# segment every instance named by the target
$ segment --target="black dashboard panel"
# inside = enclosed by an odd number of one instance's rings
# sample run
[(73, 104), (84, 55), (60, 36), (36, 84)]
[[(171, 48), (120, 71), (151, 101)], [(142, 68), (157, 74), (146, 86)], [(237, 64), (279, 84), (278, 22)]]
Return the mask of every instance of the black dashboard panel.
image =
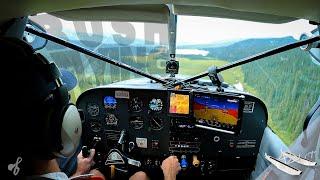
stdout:
[[(127, 131), (126, 144), (123, 150), (129, 155), (137, 160), (141, 161), (144, 169), (159, 168), (162, 160), (169, 155), (175, 155), (179, 158), (183, 171), (180, 176), (196, 171), (200, 175), (215, 175), (226, 171), (235, 172), (250, 172), (254, 167), (263, 133), (267, 123), (267, 114), (265, 106), (259, 99), (248, 94), (229, 92), (214, 92), (189, 90), (147, 89), (104, 87), (88, 90), (80, 96), (77, 102), (78, 108), (83, 110), (84, 114), (83, 131), (83, 144), (91, 147), (94, 136), (102, 139), (95, 148), (98, 153), (99, 162), (103, 164), (110, 149), (116, 146), (122, 129)], [(194, 102), (201, 97), (216, 98), (203, 101), (204, 102), (216, 101), (217, 105), (222, 102), (221, 107), (231, 106), (240, 112), (230, 112), (235, 117), (228, 124), (222, 119), (223, 123), (219, 123), (219, 117), (214, 115), (219, 111), (206, 107), (201, 109), (202, 113), (200, 117), (213, 117), (214, 121), (205, 123), (194, 116), (196, 109), (199, 105)], [(230, 115), (228, 111), (224, 109), (218, 113)], [(234, 104), (224, 104), (228, 101)], [(211, 112), (212, 116), (207, 115)]]

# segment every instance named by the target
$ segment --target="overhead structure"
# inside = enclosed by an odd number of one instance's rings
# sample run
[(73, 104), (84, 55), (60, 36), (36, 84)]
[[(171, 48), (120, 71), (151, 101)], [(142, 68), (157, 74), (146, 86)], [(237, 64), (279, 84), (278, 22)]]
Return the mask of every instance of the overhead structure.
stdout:
[(126, 21), (159, 21), (164, 22), (169, 11), (165, 5), (170, 4), (174, 5), (174, 12), (178, 15), (190, 15), (216, 17), (238, 19), (260, 22), (277, 23), (283, 23), (292, 21), (296, 19), (306, 19), (320, 24), (319, 0), (300, 0), (296, 1), (288, 0), (258, 0), (217, 0), (213, 1), (209, 0), (157, 0), (138, 0), (134, 1), (128, 0), (94, 0), (66, 1), (62, 0), (48, 1), (42, 1), (34, 0), (22, 1), (10, 0), (12, 1), (2, 2), (0, 9), (1, 13), (0, 18), (0, 24), (13, 18), (37, 14), (38, 13), (50, 13), (66, 19), (83, 20), (103, 20)]

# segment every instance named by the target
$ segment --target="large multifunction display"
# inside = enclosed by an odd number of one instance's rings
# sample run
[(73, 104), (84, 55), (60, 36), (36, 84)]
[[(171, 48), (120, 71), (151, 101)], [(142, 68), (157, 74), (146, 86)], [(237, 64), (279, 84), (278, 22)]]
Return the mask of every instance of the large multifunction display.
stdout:
[[(121, 147), (127, 155), (141, 162), (144, 169), (159, 169), (161, 161), (170, 155), (177, 155), (183, 170), (180, 175), (191, 173), (201, 175), (215, 175), (226, 171), (243, 173), (251, 171), (254, 167), (264, 129), (267, 122), (267, 114), (264, 103), (252, 95), (237, 93), (216, 93), (190, 90), (150, 89), (121, 89), (105, 87), (92, 89), (82, 94), (78, 99), (77, 106), (83, 110), (85, 119), (83, 126), (83, 144), (90, 147), (94, 143), (98, 156), (97, 163), (104, 164), (109, 150), (117, 146), (121, 131), (126, 130), (125, 144)], [(94, 139), (102, 139), (97, 144)]]
[(210, 130), (214, 130), (227, 133), (233, 134), (237, 134), (241, 128), (241, 118), (243, 106), (243, 96), (234, 97), (236, 96), (227, 96), (207, 94), (195, 94), (193, 98), (193, 110), (194, 116), (196, 120), (196, 126), (202, 128), (206, 128)]

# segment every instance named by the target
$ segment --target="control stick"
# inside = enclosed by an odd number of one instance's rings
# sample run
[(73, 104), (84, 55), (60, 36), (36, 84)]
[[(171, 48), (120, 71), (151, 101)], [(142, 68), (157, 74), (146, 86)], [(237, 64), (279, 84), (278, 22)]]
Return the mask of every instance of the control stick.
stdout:
[(90, 149), (86, 146), (83, 146), (82, 149), (82, 156), (85, 158), (89, 157), (90, 153)]
[[(83, 146), (82, 149), (82, 154), (84, 158), (85, 158), (89, 157), (90, 153), (90, 148), (87, 146)], [(91, 148), (91, 149), (95, 149), (96, 145), (101, 141), (101, 137), (94, 137), (93, 140), (93, 144)]]

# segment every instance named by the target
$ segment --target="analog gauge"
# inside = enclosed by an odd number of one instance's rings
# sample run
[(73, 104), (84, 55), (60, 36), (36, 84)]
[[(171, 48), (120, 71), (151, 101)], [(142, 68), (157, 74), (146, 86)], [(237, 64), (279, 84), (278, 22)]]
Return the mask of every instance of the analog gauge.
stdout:
[(105, 120), (106, 120), (106, 124), (110, 126), (117, 126), (118, 122), (118, 118), (113, 114), (109, 113), (107, 113)]
[(88, 104), (87, 107), (87, 111), (89, 115), (94, 117), (99, 115), (99, 106), (96, 104)]
[(99, 132), (100, 132), (102, 126), (101, 125), (99, 122), (91, 122), (90, 125), (91, 130), (96, 133)]
[(111, 96), (106, 96), (104, 99), (104, 107), (107, 109), (115, 109), (116, 107), (117, 102), (115, 98)]
[(153, 111), (157, 111), (157, 112), (162, 110), (163, 104), (161, 99), (153, 98), (149, 103), (149, 108)]
[(134, 116), (130, 118), (130, 126), (135, 129), (141, 129), (143, 127), (144, 123), (144, 121), (142, 117), (138, 116)]
[(140, 98), (136, 97), (134, 98), (130, 101), (130, 110), (133, 112), (140, 112), (142, 110), (143, 104), (142, 100)]
[(155, 116), (151, 118), (150, 121), (150, 126), (152, 130), (161, 130), (163, 127), (163, 122), (162, 118)]

